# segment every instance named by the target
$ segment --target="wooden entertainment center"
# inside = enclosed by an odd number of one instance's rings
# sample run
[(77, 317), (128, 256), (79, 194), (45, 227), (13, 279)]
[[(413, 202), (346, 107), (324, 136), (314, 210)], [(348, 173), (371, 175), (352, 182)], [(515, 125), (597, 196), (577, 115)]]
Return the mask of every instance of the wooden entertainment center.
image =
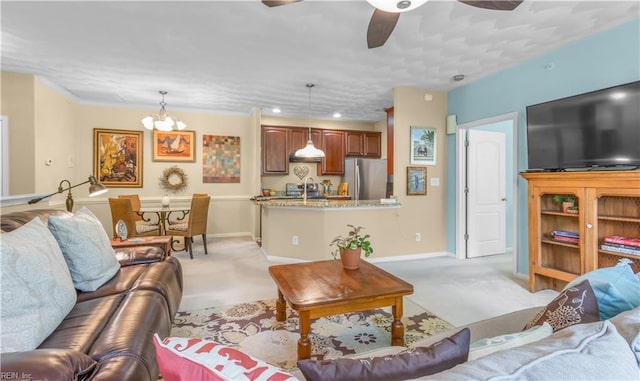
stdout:
[[(615, 249), (621, 252), (602, 249), (604, 240), (614, 236), (624, 237), (632, 239), (640, 239), (640, 170), (626, 171), (529, 172), (521, 174), (528, 182), (529, 288), (531, 292), (549, 288), (560, 290), (568, 283), (580, 275), (598, 268), (616, 265), (621, 258), (631, 259), (634, 272), (640, 272), (640, 255), (633, 253), (624, 253), (625, 249)], [(577, 211), (562, 212), (562, 207), (553, 200), (556, 195), (571, 196), (575, 199)], [(573, 237), (577, 233), (578, 239)]]

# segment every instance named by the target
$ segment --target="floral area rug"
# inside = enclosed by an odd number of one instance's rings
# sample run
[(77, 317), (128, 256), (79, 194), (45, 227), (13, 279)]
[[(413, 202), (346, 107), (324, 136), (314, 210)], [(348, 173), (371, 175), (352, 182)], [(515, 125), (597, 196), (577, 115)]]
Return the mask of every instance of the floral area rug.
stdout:
[[(272, 299), (226, 306), (214, 307), (194, 311), (178, 312), (170, 336), (185, 337), (197, 337), (212, 340), (222, 344), (238, 348), (250, 355), (286, 370), (296, 369), (298, 332), (298, 314), (287, 306), (287, 319), (283, 322), (276, 322), (276, 299)], [(311, 352), (314, 359), (332, 359), (348, 354), (358, 353), (384, 347), (390, 345), (391, 339), (390, 329), (393, 319), (389, 308), (312, 319), (311, 332), (309, 336), (312, 346)], [(454, 327), (451, 324), (426, 311), (412, 316), (405, 316), (401, 319), (405, 327), (405, 346), (425, 336), (432, 335)]]

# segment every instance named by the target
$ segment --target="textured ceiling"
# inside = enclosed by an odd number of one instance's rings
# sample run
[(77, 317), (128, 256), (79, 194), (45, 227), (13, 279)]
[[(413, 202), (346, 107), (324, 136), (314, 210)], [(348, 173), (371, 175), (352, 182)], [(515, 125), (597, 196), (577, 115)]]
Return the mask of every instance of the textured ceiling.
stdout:
[[(260, 107), (264, 114), (272, 115), (271, 107), (281, 107), (283, 116), (329, 119), (334, 112), (341, 112), (345, 121), (377, 121), (386, 118), (383, 109), (393, 104), (393, 87), (412, 86), (438, 91), (448, 91), (572, 42), (640, 16), (640, 1), (552, 1), (526, 0), (513, 12), (483, 10), (450, 0), (432, 0), (412, 11), (402, 14), (394, 32), (383, 47), (369, 50), (366, 46), (366, 31), (373, 9), (366, 1), (306, 1), (270, 9), (258, 1), (136, 2), (121, 1), (47, 2), (1, 1), (2, 70), (37, 75), (66, 90), (80, 103), (159, 108), (159, 90), (169, 91), (166, 99), (168, 112), (192, 110), (216, 113), (248, 114), (253, 107)], [(467, 77), (463, 82), (454, 82), (451, 76), (462, 73)], [(308, 81), (315, 83), (309, 107)]]

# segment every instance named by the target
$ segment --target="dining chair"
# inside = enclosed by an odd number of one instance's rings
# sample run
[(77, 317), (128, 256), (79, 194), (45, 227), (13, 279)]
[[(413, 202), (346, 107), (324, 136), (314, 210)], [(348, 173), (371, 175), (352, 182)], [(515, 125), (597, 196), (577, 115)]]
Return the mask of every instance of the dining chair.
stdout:
[[(134, 212), (134, 218), (136, 225), (136, 230), (148, 230), (148, 227), (156, 228), (159, 224), (159, 222), (153, 222), (143, 219), (142, 215), (136, 212), (140, 210), (141, 206), (141, 202), (138, 194), (127, 194), (123, 195), (118, 195), (118, 198), (130, 199), (132, 209)], [(142, 225), (144, 226), (137, 226)]]
[(185, 250), (188, 250), (191, 259), (193, 259), (193, 251), (192, 249), (193, 237), (197, 235), (201, 235), (203, 240), (205, 254), (208, 254), (206, 237), (207, 227), (208, 212), (210, 200), (210, 195), (199, 196), (195, 195), (192, 197), (190, 210), (187, 221), (170, 221), (166, 229), (166, 235), (180, 236), (184, 237)]
[(136, 224), (135, 217), (136, 214), (133, 210), (130, 199), (126, 198), (109, 198), (109, 202), (112, 219), (112, 226), (114, 230), (113, 236), (116, 238), (117, 234), (115, 226), (119, 220), (122, 220), (127, 228), (128, 237), (147, 236), (151, 236), (160, 235), (160, 230), (158, 225)]

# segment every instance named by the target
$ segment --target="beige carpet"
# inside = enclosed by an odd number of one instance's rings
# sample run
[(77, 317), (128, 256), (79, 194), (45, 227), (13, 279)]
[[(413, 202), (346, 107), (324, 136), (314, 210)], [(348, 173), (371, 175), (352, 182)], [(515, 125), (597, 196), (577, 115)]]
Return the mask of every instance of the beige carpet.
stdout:
[[(277, 322), (275, 318), (275, 298), (258, 301), (179, 312), (176, 317), (170, 336), (185, 337), (197, 337), (211, 340), (240, 349), (244, 352), (257, 358), (287, 370), (295, 369), (297, 358), (297, 342), (299, 338), (298, 314), (287, 307), (287, 319), (283, 322)], [(393, 319), (389, 309), (376, 309), (370, 311), (337, 315), (312, 320), (310, 335), (312, 358), (319, 359), (332, 359), (348, 354), (363, 352), (391, 345), (390, 327)], [(405, 329), (405, 344), (408, 345), (425, 336), (432, 335), (453, 328), (451, 324), (424, 310), (402, 318)], [(411, 310), (416, 311), (416, 306), (409, 306)]]

